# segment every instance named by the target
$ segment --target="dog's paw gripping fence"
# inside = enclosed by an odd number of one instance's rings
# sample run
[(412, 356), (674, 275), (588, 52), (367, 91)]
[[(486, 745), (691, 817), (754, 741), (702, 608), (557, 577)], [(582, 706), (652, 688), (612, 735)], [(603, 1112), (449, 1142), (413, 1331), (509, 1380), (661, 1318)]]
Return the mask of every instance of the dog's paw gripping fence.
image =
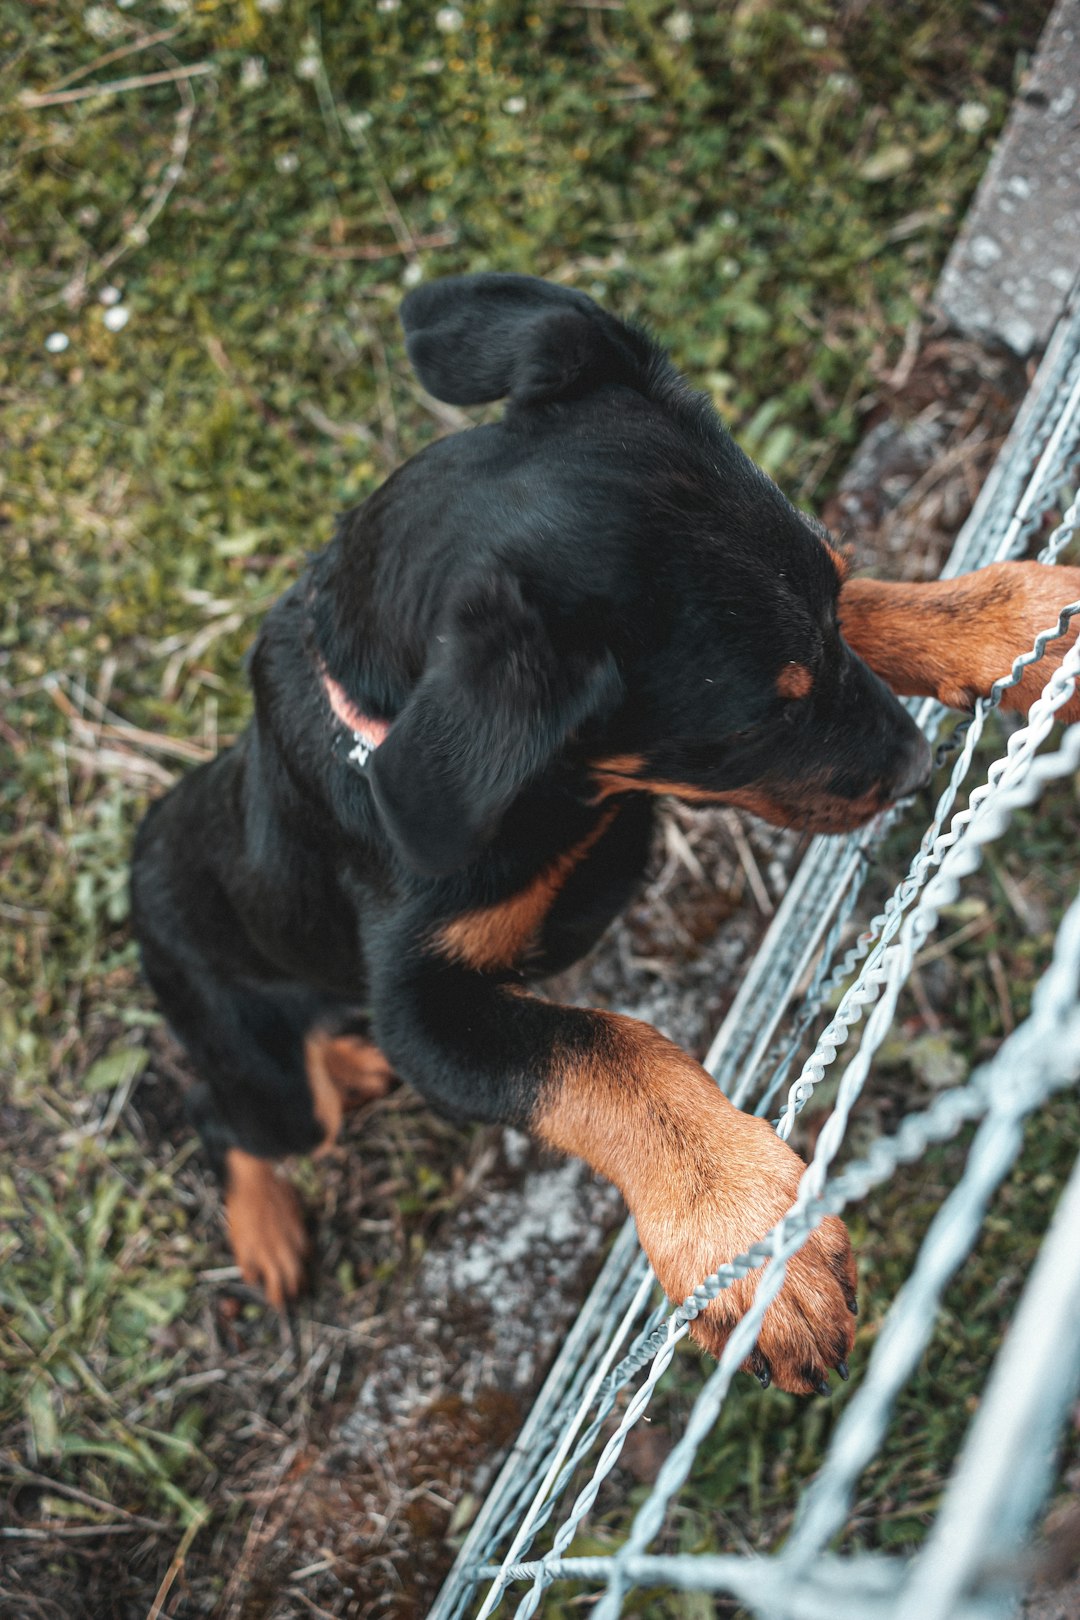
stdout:
[[(791, 1211), (763, 1240), (699, 1286), (676, 1311), (651, 1309), (654, 1281), (628, 1220), (431, 1612), (430, 1620), (542, 1613), (545, 1592), (560, 1580), (592, 1583), (595, 1620), (614, 1620), (632, 1587), (724, 1593), (768, 1620), (985, 1620), (1013, 1613), (1025, 1571), (1022, 1551), (1053, 1476), (1056, 1440), (1080, 1385), (1080, 1159), (1031, 1273), (927, 1539), (914, 1557), (829, 1553), (829, 1543), (845, 1527), (859, 1477), (883, 1441), (895, 1400), (928, 1344), (943, 1291), (977, 1240), (989, 1200), (1017, 1159), (1025, 1119), (1057, 1091), (1080, 1080), (1080, 897), (1068, 909), (1028, 1018), (986, 1063), (839, 1172), (831, 1169), (919, 949), (1018, 807), (1035, 802), (1045, 784), (1080, 770), (1080, 722), (1045, 750), (1056, 712), (1072, 697), (1080, 677), (1080, 637), (963, 809), (955, 810), (989, 711), (1080, 611), (1072, 601), (938, 752), (941, 763), (956, 755), (933, 817), (904, 879), (852, 948), (836, 960), (874, 844), (902, 810), (893, 809), (857, 834), (812, 843), (705, 1063), (734, 1102), (773, 1116), (783, 1137), (845, 1043), (856, 1044)], [(827, 1214), (841, 1212), (927, 1150), (975, 1124), (962, 1178), (936, 1212), (905, 1287), (893, 1303), (816, 1476), (803, 1491), (791, 1533), (775, 1556), (655, 1554), (649, 1550), (784, 1277), (786, 1262)], [(1080, 531), (1080, 303), (1079, 299), (1059, 327), (1010, 436), (945, 569), (947, 575), (1023, 554), (1046, 517), (1074, 497), (1038, 556), (1053, 563)], [(737, 1326), (619, 1549), (608, 1556), (574, 1556), (574, 1537), (698, 1311), (732, 1281), (769, 1259), (752, 1308)], [(847, 985), (797, 1076), (794, 1063), (824, 1006)], [(927, 735), (937, 736), (945, 711), (925, 701), (914, 709)], [(598, 1447), (590, 1480), (571, 1502), (566, 1488)], [(552, 1520), (557, 1526), (542, 1557), (532, 1551), (536, 1536)]]

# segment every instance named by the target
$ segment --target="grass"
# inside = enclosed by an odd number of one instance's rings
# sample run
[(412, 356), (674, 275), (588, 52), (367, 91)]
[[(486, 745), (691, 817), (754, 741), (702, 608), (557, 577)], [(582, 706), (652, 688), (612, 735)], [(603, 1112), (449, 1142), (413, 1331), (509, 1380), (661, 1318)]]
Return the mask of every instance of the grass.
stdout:
[[(328, 536), (334, 510), (363, 498), (401, 458), (459, 420), (422, 397), (405, 363), (395, 312), (405, 286), (422, 276), (482, 268), (525, 269), (572, 282), (653, 327), (759, 460), (804, 504), (819, 508), (874, 412), (986, 159), (1046, 6), (993, 13), (976, 0), (915, 0), (905, 8), (802, 0), (601, 7), (463, 0), (456, 6), (283, 2), (23, 6), (0, 0), (0, 443), (0, 520), (6, 576), (0, 631), (0, 874), (4, 1161), (0, 1171), (0, 1458), (18, 1533), (0, 1596), (31, 1614), (146, 1615), (157, 1591), (168, 1613), (202, 1613), (259, 1510), (251, 1463), (330, 1425), (333, 1403), (294, 1347), (283, 1394), (277, 1330), (216, 1275), (225, 1260), (212, 1196), (180, 1125), (169, 1055), (126, 932), (126, 863), (133, 829), (149, 795), (244, 724), (243, 656), (262, 613)], [(928, 1033), (966, 1060), (1002, 1034), (1002, 973), (1018, 1019), (1076, 858), (1072, 801), (1064, 788), (1003, 849), (980, 892), (988, 921), (924, 972), (944, 1027)], [(360, 1188), (332, 1172), (333, 1196), (388, 1232), (361, 1258), (342, 1240), (329, 1256), (324, 1342), (378, 1314), (439, 1218), (453, 1218), (455, 1139), (404, 1101), (380, 1117)], [(677, 1533), (696, 1542), (723, 1533), (747, 1462), (752, 1509), (739, 1534), (775, 1533), (792, 1474), (810, 1468), (832, 1419), (824, 1409), (741, 1395), (711, 1443)], [(928, 1371), (872, 1490), (887, 1535), (914, 1535), (954, 1438)], [(994, 1269), (1018, 1270), (1003, 1239), (962, 1280), (974, 1326), (953, 1387), (974, 1391), (1007, 1309)], [(860, 1236), (872, 1261), (870, 1325), (895, 1287), (919, 1223), (910, 1204), (883, 1203)], [(1037, 1240), (1062, 1153), (1036, 1128), (1008, 1210), (1017, 1255)], [(910, 1060), (912, 1023), (899, 1033), (879, 1105), (927, 1079)], [(173, 79), (41, 106), (29, 96), (158, 73)], [(174, 1555), (202, 1550), (208, 1583), (193, 1609)], [(1002, 922), (1019, 889), (1044, 921), (1021, 942)], [(951, 1170), (948, 1153), (929, 1164), (919, 1201), (929, 1209)], [(342, 1394), (355, 1382), (358, 1350), (332, 1352)], [(672, 1397), (672, 1422), (698, 1374), (690, 1363)], [(271, 1593), (243, 1612), (284, 1614)]]

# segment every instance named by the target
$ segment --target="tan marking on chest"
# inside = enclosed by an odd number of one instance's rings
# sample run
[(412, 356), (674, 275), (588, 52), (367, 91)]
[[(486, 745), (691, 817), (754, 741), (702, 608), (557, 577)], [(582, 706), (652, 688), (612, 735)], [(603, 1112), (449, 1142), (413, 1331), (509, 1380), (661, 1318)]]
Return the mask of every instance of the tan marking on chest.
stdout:
[(521, 961), (536, 943), (544, 919), (570, 875), (599, 840), (615, 817), (616, 811), (612, 809), (604, 814), (589, 834), (576, 845), (545, 866), (527, 886), (505, 900), (461, 915), (436, 930), (433, 943), (439, 952), (450, 959), (479, 970), (491, 970), (513, 966)]

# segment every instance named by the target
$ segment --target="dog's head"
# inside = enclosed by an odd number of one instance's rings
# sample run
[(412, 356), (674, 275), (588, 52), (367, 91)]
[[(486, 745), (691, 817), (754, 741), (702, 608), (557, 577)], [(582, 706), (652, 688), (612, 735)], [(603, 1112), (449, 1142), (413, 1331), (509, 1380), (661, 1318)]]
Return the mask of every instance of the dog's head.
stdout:
[(827, 539), (736, 446), (703, 396), (692, 393), (648, 336), (612, 318), (584, 295), (528, 277), (485, 275), (430, 283), (410, 294), (402, 308), (411, 359), (423, 383), (441, 399), (464, 404), (509, 397), (502, 423), (441, 443), (438, 455), (416, 458), (408, 488), (441, 538), (429, 552), (443, 588), (432, 609), (424, 670), (372, 762), (370, 782), (387, 829), (408, 861), (422, 871), (443, 874), (465, 864), (493, 837), (507, 809), (527, 785), (554, 771), (598, 796), (639, 790), (740, 805), (773, 822), (832, 832), (855, 827), (927, 778), (927, 745), (896, 698), (843, 642), (836, 619), (844, 566)]

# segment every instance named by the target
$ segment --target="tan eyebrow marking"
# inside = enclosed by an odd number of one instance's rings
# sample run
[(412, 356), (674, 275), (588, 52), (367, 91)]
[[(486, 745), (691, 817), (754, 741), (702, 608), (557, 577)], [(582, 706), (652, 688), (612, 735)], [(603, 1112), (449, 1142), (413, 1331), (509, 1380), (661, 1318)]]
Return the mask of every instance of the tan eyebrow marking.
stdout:
[(823, 538), (822, 542), (829, 554), (841, 585), (847, 580), (850, 569), (850, 557), (838, 549), (828, 540)]
[(776, 680), (776, 690), (783, 699), (800, 700), (808, 696), (813, 686), (813, 676), (807, 667), (795, 661), (790, 661), (781, 671)]

